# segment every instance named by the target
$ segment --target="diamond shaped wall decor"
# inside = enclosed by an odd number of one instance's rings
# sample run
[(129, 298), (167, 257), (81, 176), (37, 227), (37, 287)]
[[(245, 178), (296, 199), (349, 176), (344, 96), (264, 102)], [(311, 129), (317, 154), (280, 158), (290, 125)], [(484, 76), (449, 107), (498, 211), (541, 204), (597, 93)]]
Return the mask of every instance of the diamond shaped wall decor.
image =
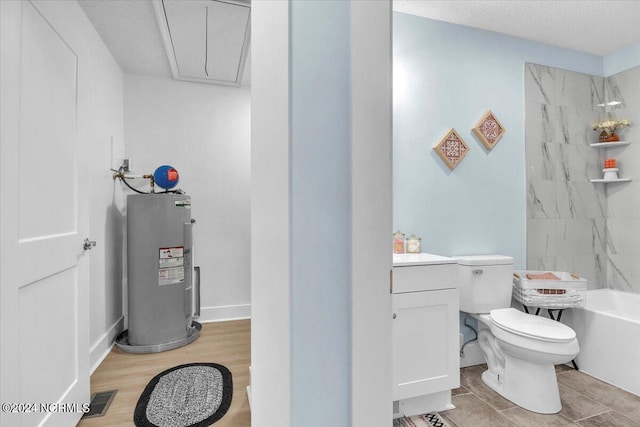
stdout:
[(494, 147), (504, 134), (506, 131), (502, 125), (495, 116), (491, 110), (488, 110), (476, 124), (472, 129), (474, 133), (486, 148), (490, 150)]
[(452, 171), (467, 154), (470, 148), (466, 144), (452, 127), (437, 144), (433, 148)]

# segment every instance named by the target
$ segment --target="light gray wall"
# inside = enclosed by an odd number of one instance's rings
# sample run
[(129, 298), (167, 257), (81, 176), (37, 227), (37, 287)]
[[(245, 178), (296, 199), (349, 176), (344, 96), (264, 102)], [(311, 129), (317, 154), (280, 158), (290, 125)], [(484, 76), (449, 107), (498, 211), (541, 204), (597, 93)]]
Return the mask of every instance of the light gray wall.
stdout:
[(201, 267), (201, 321), (250, 317), (250, 225), (251, 205), (250, 196), (251, 106), (250, 89), (184, 82), (161, 77), (125, 74), (124, 96), (126, 155), (130, 159), (134, 173), (151, 173), (160, 165), (169, 164), (175, 167), (180, 175), (179, 187), (192, 196), (192, 217), (197, 221), (194, 227), (194, 265)]
[(606, 157), (612, 157), (617, 159), (620, 177), (633, 179), (630, 183), (610, 184), (605, 188), (608, 209), (607, 222), (608, 235), (607, 244), (609, 260), (607, 267), (607, 287), (636, 293), (640, 293), (640, 66), (616, 74), (607, 78), (605, 82), (605, 92), (608, 100), (620, 100), (624, 104), (611, 112), (610, 116), (617, 119), (629, 119), (633, 125), (621, 132), (621, 139), (630, 141), (631, 145), (606, 150)]

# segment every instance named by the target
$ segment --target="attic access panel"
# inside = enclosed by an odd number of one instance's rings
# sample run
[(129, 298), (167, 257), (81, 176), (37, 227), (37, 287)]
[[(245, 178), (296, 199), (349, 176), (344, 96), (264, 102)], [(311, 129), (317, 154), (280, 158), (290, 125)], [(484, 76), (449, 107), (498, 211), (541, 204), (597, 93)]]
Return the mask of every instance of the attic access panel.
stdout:
[(248, 51), (250, 27), (250, 1), (188, 0), (155, 0), (154, 5), (174, 79), (236, 86), (240, 85), (244, 64)]

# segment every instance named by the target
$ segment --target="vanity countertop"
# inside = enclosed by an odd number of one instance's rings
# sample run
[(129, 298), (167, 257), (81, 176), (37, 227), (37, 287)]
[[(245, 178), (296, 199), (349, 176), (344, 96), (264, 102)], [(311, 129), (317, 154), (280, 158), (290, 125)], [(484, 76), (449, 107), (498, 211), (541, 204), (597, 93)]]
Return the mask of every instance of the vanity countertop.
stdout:
[(451, 264), (455, 264), (459, 261), (455, 260), (457, 259), (426, 253), (405, 253), (403, 254), (393, 254), (393, 266), (398, 267), (418, 265), (428, 265)]

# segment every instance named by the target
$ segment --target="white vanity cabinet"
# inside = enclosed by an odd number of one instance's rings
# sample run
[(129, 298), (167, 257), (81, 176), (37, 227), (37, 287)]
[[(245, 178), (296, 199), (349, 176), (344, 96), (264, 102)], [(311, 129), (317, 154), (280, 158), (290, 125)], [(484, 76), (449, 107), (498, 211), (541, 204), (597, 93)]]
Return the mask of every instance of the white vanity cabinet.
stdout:
[(459, 320), (458, 265), (454, 259), (424, 253), (422, 254), (394, 254), (392, 301), (393, 311), (393, 350), (394, 412), (396, 416), (404, 415), (408, 416), (451, 408), (451, 389), (459, 387)]

